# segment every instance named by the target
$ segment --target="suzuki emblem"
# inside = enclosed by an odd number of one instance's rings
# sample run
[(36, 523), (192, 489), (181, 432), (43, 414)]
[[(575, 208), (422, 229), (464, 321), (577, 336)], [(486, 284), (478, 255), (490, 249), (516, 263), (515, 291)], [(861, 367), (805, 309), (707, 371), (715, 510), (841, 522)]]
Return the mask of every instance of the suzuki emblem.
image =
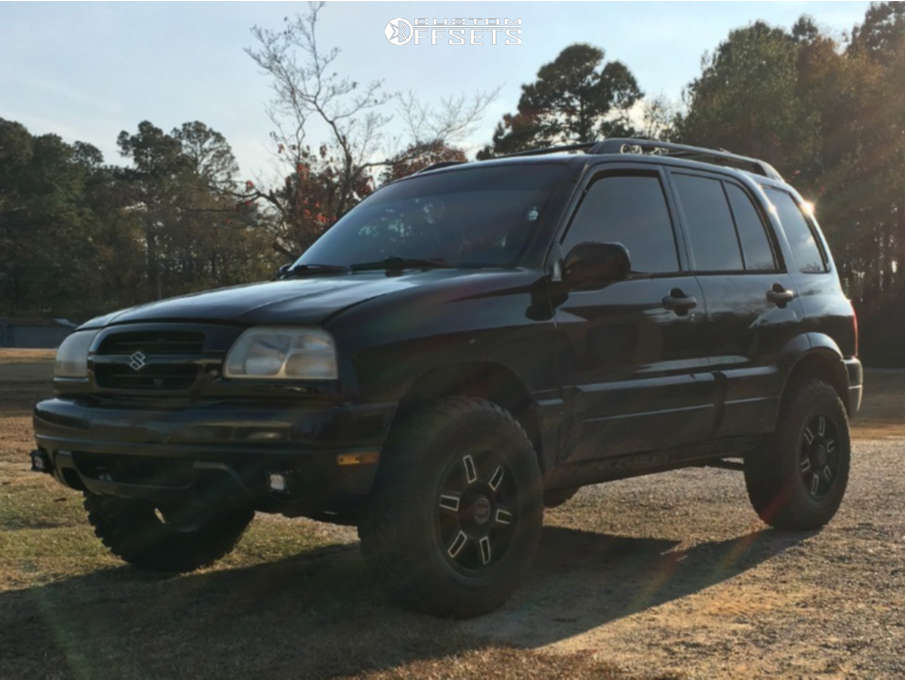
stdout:
[(129, 365), (135, 372), (139, 371), (145, 367), (147, 363), (147, 358), (145, 354), (141, 351), (137, 351), (130, 355), (129, 359)]

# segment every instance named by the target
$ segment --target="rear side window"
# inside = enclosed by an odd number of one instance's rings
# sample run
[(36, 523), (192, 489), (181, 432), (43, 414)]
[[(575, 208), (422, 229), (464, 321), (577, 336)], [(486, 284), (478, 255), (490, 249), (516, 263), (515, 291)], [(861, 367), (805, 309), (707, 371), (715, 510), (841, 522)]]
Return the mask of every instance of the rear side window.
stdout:
[(629, 250), (633, 272), (651, 274), (677, 272), (678, 260), (671, 222), (662, 186), (656, 175), (627, 175), (623, 176), (607, 176), (592, 184), (582, 202), (564, 239), (564, 252), (583, 241), (620, 242)]
[(743, 252), (744, 262), (746, 270), (764, 271), (777, 269), (776, 263), (763, 222), (751, 200), (745, 192), (738, 186), (728, 182), (724, 183), (732, 211)]
[(677, 189), (679, 200), (689, 228), (695, 271), (743, 271), (743, 261), (732, 218), (723, 189), (719, 180), (696, 176), (675, 173), (672, 177)]
[(764, 187), (766, 194), (776, 209), (777, 214), (788, 240), (799, 271), (805, 273), (818, 273), (826, 271), (824, 258), (811, 229), (801, 211), (791, 195), (787, 192), (770, 187)]

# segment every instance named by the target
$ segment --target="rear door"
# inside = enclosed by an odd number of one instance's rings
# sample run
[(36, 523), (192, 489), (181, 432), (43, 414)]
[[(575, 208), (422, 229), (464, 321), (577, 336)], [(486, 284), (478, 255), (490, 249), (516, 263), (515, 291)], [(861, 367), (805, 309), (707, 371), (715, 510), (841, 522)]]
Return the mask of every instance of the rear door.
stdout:
[(784, 188), (763, 185), (764, 191), (773, 207), (789, 246), (791, 263), (789, 268), (798, 288), (798, 298), (803, 314), (802, 331), (817, 332), (832, 337), (845, 357), (852, 357), (856, 350), (856, 340), (852, 317), (853, 311), (841, 288), (838, 275), (814, 217), (800, 198)]
[(569, 462), (581, 462), (626, 453), (661, 449), (706, 439), (713, 428), (715, 409), (715, 382), (699, 336), (705, 320), (705, 308), (696, 276), (685, 270), (682, 244), (674, 223), (674, 210), (665, 190), (664, 172), (655, 164), (608, 164), (592, 176), (559, 246), (565, 256), (575, 244), (587, 241), (620, 242), (629, 249), (633, 271), (628, 279), (593, 290), (569, 291), (557, 307), (554, 318), (562, 345), (561, 359), (565, 390), (573, 406), (577, 437), (574, 446), (565, 446)]
[(690, 266), (695, 272), (707, 303), (707, 315), (702, 340), (718, 378), (721, 402), (715, 436), (763, 433), (772, 430), (781, 384), (778, 362), (779, 352), (788, 339), (797, 331), (799, 318), (794, 279), (784, 268), (779, 245), (768, 228), (769, 222), (750, 188), (730, 176), (674, 169), (670, 176), (689, 246)]

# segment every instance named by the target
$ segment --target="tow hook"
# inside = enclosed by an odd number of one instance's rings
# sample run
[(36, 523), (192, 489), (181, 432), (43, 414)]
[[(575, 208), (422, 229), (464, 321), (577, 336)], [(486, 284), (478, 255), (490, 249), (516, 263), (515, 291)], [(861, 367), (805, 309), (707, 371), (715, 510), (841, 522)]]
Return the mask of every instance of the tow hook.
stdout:
[(30, 453), (31, 463), (31, 470), (37, 472), (52, 474), (52, 465), (48, 454), (42, 449), (36, 449)]

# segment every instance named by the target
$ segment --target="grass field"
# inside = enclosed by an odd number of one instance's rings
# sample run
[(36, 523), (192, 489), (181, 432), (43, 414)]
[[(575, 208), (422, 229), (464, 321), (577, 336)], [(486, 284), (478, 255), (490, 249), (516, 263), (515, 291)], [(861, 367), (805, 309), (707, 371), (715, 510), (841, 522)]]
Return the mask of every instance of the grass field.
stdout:
[[(52, 352), (0, 350), (0, 678), (72, 678), (223, 677), (263, 674), (274, 678), (344, 676), (375, 678), (421, 677), (546, 678), (635, 678), (613, 663), (607, 649), (593, 649), (557, 654), (490, 642), (473, 627), (402, 611), (380, 596), (358, 553), (354, 530), (303, 520), (259, 516), (233, 553), (210, 568), (182, 576), (158, 576), (136, 571), (111, 556), (95, 538), (81, 508), (81, 496), (44, 476), (26, 472), (26, 456), (33, 446), (29, 411), (34, 400), (48, 393)], [(868, 372), (864, 412), (855, 421), (855, 437), (903, 438), (903, 372)], [(545, 539), (567, 536), (568, 529), (550, 528)], [(652, 668), (643, 677), (675, 677)], [(543, 604), (522, 603), (528, 615)]]

